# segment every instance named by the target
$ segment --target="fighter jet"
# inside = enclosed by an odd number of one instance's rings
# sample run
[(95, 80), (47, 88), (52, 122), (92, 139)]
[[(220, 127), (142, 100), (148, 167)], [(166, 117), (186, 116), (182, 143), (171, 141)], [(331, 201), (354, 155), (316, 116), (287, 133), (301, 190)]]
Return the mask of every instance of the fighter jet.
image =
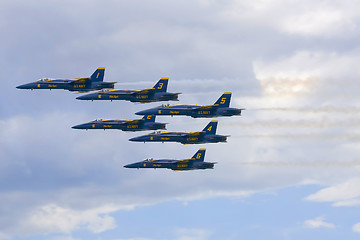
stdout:
[(136, 169), (143, 168), (167, 168), (176, 171), (192, 170), (203, 169), (213, 169), (215, 163), (217, 162), (204, 162), (205, 154), (206, 149), (199, 149), (193, 156), (192, 158), (188, 159), (175, 160), (167, 159), (147, 159), (143, 161), (130, 164), (123, 166), (126, 168), (138, 168)]
[(184, 144), (194, 144), (211, 143), (226, 142), (228, 136), (216, 135), (216, 132), (218, 121), (211, 121), (202, 131), (194, 132), (161, 132), (161, 131), (129, 139), (129, 141), (140, 142), (178, 142)]
[(168, 78), (161, 78), (155, 85), (153, 88), (144, 89), (136, 90), (122, 90), (118, 89), (108, 90), (104, 90), (94, 93), (92, 93), (77, 97), (77, 99), (82, 100), (124, 100), (133, 102), (138, 103), (144, 103), (160, 101), (178, 101), (178, 95), (181, 93), (171, 93), (167, 92)]
[(226, 116), (241, 115), (241, 111), (245, 109), (231, 108), (229, 106), (232, 92), (226, 92), (212, 105), (162, 105), (158, 107), (153, 108), (137, 112), (134, 114), (141, 115), (146, 115), (150, 114), (159, 115), (171, 115), (169, 116), (183, 115), (190, 116), (194, 118), (205, 118), (222, 116)]
[(38, 81), (18, 86), (16, 87), (19, 89), (32, 89), (30, 90), (37, 89), (62, 89), (72, 91), (86, 92), (96, 90), (100, 90), (106, 88), (114, 88), (114, 84), (117, 82), (103, 82), (104, 75), (105, 69), (104, 67), (100, 67), (89, 77), (78, 78), (72, 79), (53, 79), (43, 78), (38, 80)]
[(116, 129), (124, 131), (138, 131), (151, 130), (166, 129), (166, 123), (163, 123), (155, 122), (155, 115), (145, 115), (142, 119), (126, 120), (110, 120), (112, 119), (105, 120), (99, 119), (86, 123), (74, 126), (71, 128), (78, 129), (86, 129), (84, 130), (93, 129)]

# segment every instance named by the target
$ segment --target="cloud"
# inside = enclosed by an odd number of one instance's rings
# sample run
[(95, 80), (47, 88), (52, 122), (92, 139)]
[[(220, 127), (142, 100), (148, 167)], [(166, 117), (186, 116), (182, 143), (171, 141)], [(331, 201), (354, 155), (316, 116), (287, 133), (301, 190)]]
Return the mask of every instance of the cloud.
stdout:
[(50, 239), (53, 240), (80, 240), (80, 239), (72, 237), (73, 236), (65, 235), (59, 235), (61, 236), (56, 236)]
[(357, 233), (360, 233), (360, 223), (356, 223), (358, 224), (354, 224), (352, 230)]
[(10, 235), (0, 232), (0, 240), (5, 240), (13, 238), (10, 236), (12, 235)]
[[(342, 33), (354, 33), (355, 31), (357, 22), (359, 18), (359, 14), (352, 8), (353, 0), (347, 1), (325, 1), (317, 2), (293, 0), (289, 1), (277, 0), (269, 2), (257, 0), (252, 2), (244, 1), (228, 1), (225, 3), (214, 3), (221, 7), (222, 11), (222, 17), (238, 24), (249, 21), (260, 26), (266, 26), (283, 33), (305, 36), (327, 37), (336, 35)], [(266, 18), (268, 21), (262, 21), (261, 18)]]
[(46, 233), (70, 233), (75, 230), (81, 227), (85, 228), (94, 233), (99, 233), (116, 227), (116, 225), (113, 218), (106, 214), (118, 210), (118, 208), (111, 206), (105, 206), (94, 209), (91, 209), (83, 211), (76, 211), (58, 206), (54, 204), (51, 204), (40, 207), (32, 212), (28, 218), (23, 221), (28, 221), (27, 225), (31, 226), (41, 232)]
[(312, 229), (319, 228), (328, 228), (332, 229), (335, 228), (335, 225), (331, 223), (325, 222), (323, 217), (318, 217), (314, 219), (305, 220), (304, 223), (304, 227), (307, 228), (314, 228)]
[(358, 187), (360, 183), (360, 178), (352, 178), (339, 184), (322, 189), (316, 193), (312, 194), (305, 198), (306, 200), (318, 202), (333, 202), (333, 206), (354, 206), (360, 204), (360, 191)]
[[(172, 200), (184, 201), (220, 197), (247, 197), (258, 192), (306, 183), (316, 183), (330, 187), (312, 195), (309, 200), (327, 201), (352, 206), (359, 203), (358, 193), (326, 193), (331, 186), (341, 188), (341, 183), (358, 176), (359, 104), (359, 48), (353, 30), (359, 20), (353, 1), (341, 1), (316, 3), (308, 1), (229, 1), (221, 2), (201, 0), (192, 2), (129, 2), (67, 1), (52, 3), (45, 1), (29, 4), (22, 1), (5, 1), (0, 11), (0, 30), (7, 33), (1, 40), (3, 57), (0, 61), (4, 69), (11, 73), (3, 83), (3, 93), (0, 97), (0, 207), (0, 223), (4, 238), (18, 234), (65, 233), (81, 230), (97, 233), (106, 231), (117, 225), (112, 213)], [(151, 87), (161, 76), (170, 76), (170, 90), (183, 92), (180, 102), (192, 104), (209, 104), (215, 102), (222, 91), (234, 91), (232, 106), (247, 108), (242, 117), (220, 119), (218, 133), (231, 135), (228, 143), (208, 146), (207, 160), (219, 162), (213, 171), (173, 172), (165, 170), (147, 171), (123, 169), (123, 165), (150, 157), (165, 158), (185, 158), (192, 155), (200, 146), (183, 146), (176, 144), (143, 144), (129, 143), (128, 138), (139, 134), (116, 131), (75, 131), (71, 126), (97, 118), (134, 118), (134, 112), (153, 105), (134, 105), (122, 102), (78, 102), (72, 93), (61, 91), (18, 91), (14, 86), (43, 76), (79, 77), (99, 66), (107, 66), (106, 81), (118, 81), (117, 87)], [(195, 131), (203, 128), (209, 119), (174, 118), (169, 119), (168, 129), (172, 131)], [(205, 239), (209, 237), (206, 231), (194, 229), (177, 233), (173, 239)], [(330, 36), (332, 41), (318, 41)]]
[(205, 240), (209, 238), (211, 234), (211, 231), (202, 229), (179, 229), (176, 231), (178, 236), (174, 239), (179, 240)]
[[(169, 238), (169, 240), (204, 240), (209, 239), (209, 238), (211, 235), (211, 231), (209, 230), (204, 229), (178, 228), (180, 229), (176, 229), (173, 233), (174, 237)], [(140, 238), (134, 238), (118, 239), (114, 239), (117, 240), (152, 240), (154, 239), (138, 237)]]

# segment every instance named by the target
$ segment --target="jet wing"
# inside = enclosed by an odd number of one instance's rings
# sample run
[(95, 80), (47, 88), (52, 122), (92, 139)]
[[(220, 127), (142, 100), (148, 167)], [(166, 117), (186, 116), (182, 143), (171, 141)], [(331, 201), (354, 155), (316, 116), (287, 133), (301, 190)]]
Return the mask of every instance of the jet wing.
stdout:
[(147, 95), (152, 94), (156, 91), (155, 90), (154, 88), (148, 88), (150, 89), (144, 89), (138, 90), (135, 92), (131, 94), (135, 95)]
[(220, 105), (216, 104), (212, 104), (214, 105), (206, 105), (200, 106), (197, 108), (193, 110), (197, 110), (195, 111), (203, 110), (209, 110)]
[(133, 119), (135, 120), (131, 120), (122, 124), (126, 125), (129, 125), (138, 124), (144, 120), (140, 119)]
[(129, 90), (113, 89), (110, 90), (106, 89), (108, 90), (102, 90), (98, 93), (104, 93), (114, 95), (130, 95), (135, 93), (135, 91), (133, 90)]
[(178, 164), (181, 163), (179, 164), (184, 163), (188, 163), (195, 160), (192, 158), (190, 159), (185, 159), (179, 160), (176, 162), (174, 163), (176, 164)]
[(86, 78), (79, 78), (75, 79), (70, 83), (73, 84), (78, 84), (85, 83), (91, 80), (90, 79), (89, 77)]
[(192, 132), (187, 134), (187, 137), (196, 137), (201, 136), (205, 134), (205, 131), (200, 131), (196, 132)]

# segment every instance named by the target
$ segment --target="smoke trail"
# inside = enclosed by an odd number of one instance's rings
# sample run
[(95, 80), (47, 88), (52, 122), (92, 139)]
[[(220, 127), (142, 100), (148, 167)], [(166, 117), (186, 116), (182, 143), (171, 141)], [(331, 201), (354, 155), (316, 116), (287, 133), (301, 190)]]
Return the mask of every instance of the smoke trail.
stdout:
[(340, 120), (335, 119), (331, 120), (327, 118), (323, 118), (320, 120), (286, 120), (280, 119), (258, 120), (249, 121), (225, 122), (222, 123), (223, 126), (233, 127), (248, 128), (256, 128), (260, 127), (273, 129), (276, 128), (289, 128), (296, 129), (303, 128), (324, 129), (344, 127), (360, 127), (360, 119), (344, 119), (346, 120), (338, 119)]
[(279, 161), (277, 162), (256, 161), (252, 162), (238, 162), (233, 164), (235, 164), (249, 166), (271, 167), (336, 167), (336, 168), (340, 167), (349, 168), (354, 167), (358, 167), (360, 166), (360, 162), (358, 161), (350, 161), (344, 162), (330, 161), (322, 162), (318, 161), (310, 162), (285, 162)]
[(281, 139), (302, 140), (311, 140), (332, 141), (356, 141), (360, 140), (360, 134), (352, 134), (334, 135), (330, 135), (310, 134), (268, 134), (270, 135), (262, 134), (255, 134), (253, 135), (231, 135), (231, 138), (252, 138), (273, 139)]
[(332, 107), (328, 106), (330, 107), (314, 108), (299, 108), (293, 107), (295, 108), (287, 107), (289, 108), (283, 107), (276, 107), (262, 108), (258, 108), (246, 109), (246, 111), (271, 111), (288, 112), (292, 112), (311, 113), (337, 113), (352, 114), (356, 114), (360, 113), (360, 107), (346, 107), (342, 108), (336, 107)]

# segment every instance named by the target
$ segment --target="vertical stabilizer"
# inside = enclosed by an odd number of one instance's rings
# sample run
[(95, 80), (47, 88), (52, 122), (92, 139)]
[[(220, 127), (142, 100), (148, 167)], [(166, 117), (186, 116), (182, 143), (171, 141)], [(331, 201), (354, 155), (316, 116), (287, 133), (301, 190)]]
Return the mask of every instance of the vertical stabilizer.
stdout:
[(206, 149), (199, 149), (193, 156), (192, 158), (196, 161), (201, 162), (203, 162), (204, 161)]
[(232, 93), (230, 92), (226, 92), (214, 103), (217, 104), (220, 106), (218, 107), (229, 107)]
[(205, 134), (216, 134), (216, 132), (218, 121), (214, 120), (212, 121), (201, 131), (205, 131)]
[(145, 115), (143, 118), (145, 122), (155, 122), (155, 119), (156, 115)]
[(155, 89), (155, 92), (166, 92), (167, 90), (168, 82), (169, 78), (161, 78), (155, 85), (153, 88)]
[(91, 81), (96, 82), (103, 82), (104, 75), (105, 69), (104, 67), (100, 67), (91, 75), (90, 79), (91, 77)]

